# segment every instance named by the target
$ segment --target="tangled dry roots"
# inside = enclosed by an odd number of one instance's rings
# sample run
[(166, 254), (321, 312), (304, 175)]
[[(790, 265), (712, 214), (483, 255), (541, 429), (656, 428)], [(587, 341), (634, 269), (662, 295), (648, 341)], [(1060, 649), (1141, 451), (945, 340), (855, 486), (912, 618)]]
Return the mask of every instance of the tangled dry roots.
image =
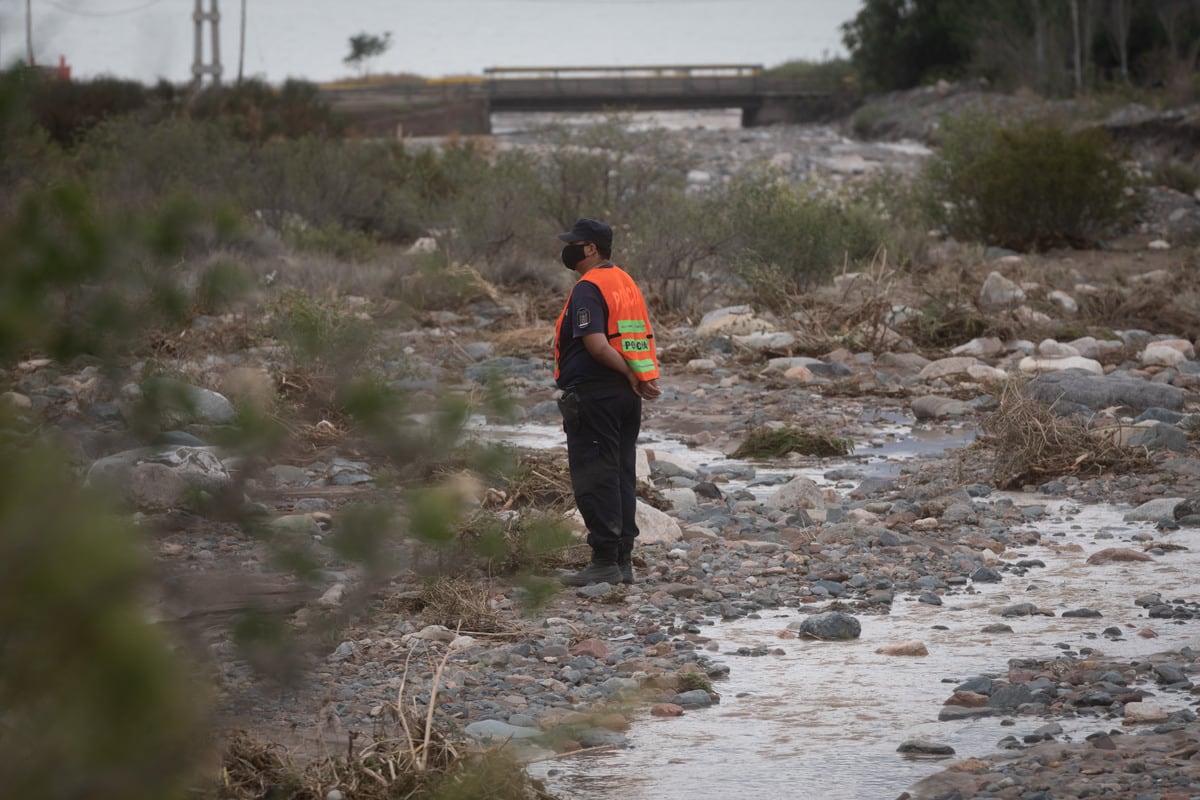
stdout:
[(982, 421), (984, 435), (979, 441), (994, 448), (993, 483), (1000, 488), (1009, 489), (1070, 475), (1095, 475), (1110, 472), (1137, 472), (1152, 469), (1153, 465), (1144, 448), (1125, 447), (1109, 437), (1090, 429), (1082, 419), (1056, 416), (1048, 406), (1024, 393), (1022, 384), (1011, 380), (1002, 392), (999, 408)]
[(461, 578), (441, 577), (433, 580), (425, 587), (421, 595), (421, 600), (424, 605), (423, 616), (432, 624), (439, 624), (451, 629), (460, 629), (465, 632), (488, 633), (503, 631), (505, 627), (501, 614), (489, 604), (489, 593), (487, 585)]

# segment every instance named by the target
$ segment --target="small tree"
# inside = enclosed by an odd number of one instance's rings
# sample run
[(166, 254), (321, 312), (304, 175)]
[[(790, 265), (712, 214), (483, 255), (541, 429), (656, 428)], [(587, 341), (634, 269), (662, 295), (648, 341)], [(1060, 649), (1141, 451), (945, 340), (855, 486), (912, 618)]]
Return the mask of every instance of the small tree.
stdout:
[(391, 32), (385, 32), (382, 36), (372, 35), (364, 32), (354, 36), (350, 37), (350, 54), (343, 59), (344, 63), (362, 71), (364, 77), (369, 77), (369, 68), (371, 60), (385, 53), (391, 46)]

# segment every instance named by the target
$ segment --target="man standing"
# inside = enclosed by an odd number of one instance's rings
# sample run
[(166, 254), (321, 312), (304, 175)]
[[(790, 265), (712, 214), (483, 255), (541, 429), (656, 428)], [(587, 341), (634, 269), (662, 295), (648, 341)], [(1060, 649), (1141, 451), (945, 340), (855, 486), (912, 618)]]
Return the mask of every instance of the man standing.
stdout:
[(587, 529), (592, 562), (580, 572), (561, 577), (565, 585), (582, 586), (598, 582), (633, 584), (632, 551), (639, 532), (636, 523), (636, 442), (640, 429), (642, 400), (659, 397), (657, 358), (653, 334), (644, 298), (631, 276), (610, 261), (613, 233), (608, 223), (582, 217), (559, 239), (567, 243), (562, 252), (562, 262), (580, 275), (558, 319), (554, 346), (556, 383), (563, 393), (558, 402), (567, 439), (569, 469), (576, 503)]

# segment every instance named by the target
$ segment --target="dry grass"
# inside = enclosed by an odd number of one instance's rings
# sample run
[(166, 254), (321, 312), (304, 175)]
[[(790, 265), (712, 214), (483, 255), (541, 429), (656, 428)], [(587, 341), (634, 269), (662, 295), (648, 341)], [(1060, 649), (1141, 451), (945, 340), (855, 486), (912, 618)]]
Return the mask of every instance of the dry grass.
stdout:
[(436, 578), (429, 582), (421, 593), (419, 601), (422, 605), (422, 616), (430, 623), (471, 633), (497, 633), (507, 629), (503, 617), (490, 603), (490, 587), (484, 582), (472, 581), (460, 577), (447, 576)]
[(374, 736), (363, 745), (357, 732), (347, 732), (345, 752), (329, 753), (301, 762), (281, 745), (259, 741), (242, 732), (233, 732), (228, 738), (217, 783), (204, 795), (229, 800), (276, 798), (294, 800), (325, 800), (332, 789), (357, 800), (393, 800), (397, 798), (437, 798), (441, 800), (471, 800), (482, 797), (510, 800), (553, 799), (504, 751), (469, 752), (460, 741), (454, 741), (434, 722), (443, 673), (454, 651), (448, 646), (440, 658), (431, 658), (428, 669), (416, 669), (411, 649), (404, 663), (395, 702), (384, 704)]
[(983, 420), (982, 427), (985, 435), (979, 441), (995, 450), (992, 482), (1000, 488), (1014, 488), (1065, 476), (1136, 472), (1150, 470), (1154, 466), (1144, 449), (1124, 447), (1092, 430), (1081, 419), (1058, 417), (1043, 403), (1027, 396), (1019, 382), (1010, 381), (1001, 395), (999, 408)]
[(1079, 316), (1093, 325), (1117, 328), (1137, 328), (1156, 331), (1170, 331), (1191, 339), (1200, 336), (1200, 292), (1195, 285), (1195, 270), (1189, 273), (1182, 271), (1174, 272), (1169, 280), (1161, 283), (1146, 282), (1129, 287), (1108, 287), (1099, 294), (1081, 296)]
[(506, 508), (536, 508), (544, 511), (564, 513), (574, 506), (574, 497), (566, 459), (563, 455), (533, 451), (527, 451), (520, 454), (516, 471), (510, 476), (507, 490), (508, 496)]
[[(407, 742), (402, 738), (377, 737), (365, 746), (357, 744), (355, 735), (348, 736), (345, 755), (329, 756), (302, 764), (280, 745), (258, 741), (239, 731), (232, 735), (225, 750), (218, 784), (208, 796), (225, 800), (259, 800), (263, 798), (295, 800), (324, 800), (334, 788), (356, 800), (394, 800), (398, 798), (442, 798), (446, 800), (471, 800), (484, 796), (501, 800), (550, 798), (510, 756), (497, 752), (463, 754), (441, 735)], [(412, 718), (409, 724), (418, 732), (421, 720)]]

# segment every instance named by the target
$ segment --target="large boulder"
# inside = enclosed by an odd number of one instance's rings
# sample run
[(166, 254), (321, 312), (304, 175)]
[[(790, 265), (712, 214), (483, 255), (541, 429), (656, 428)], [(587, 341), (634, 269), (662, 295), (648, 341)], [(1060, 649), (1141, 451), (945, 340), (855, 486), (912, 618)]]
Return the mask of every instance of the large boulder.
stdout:
[(763, 502), (766, 506), (788, 512), (800, 510), (821, 509), (825, 508), (824, 498), (820, 489), (815, 482), (808, 478), (801, 476), (796, 476), (780, 487)]
[(140, 464), (160, 464), (172, 470), (189, 486), (204, 491), (219, 492), (232, 487), (232, 477), (214, 449), (205, 447), (176, 446), (139, 448), (110, 455), (95, 462), (89, 470), (86, 479), (88, 485), (107, 486), (124, 494), (130, 490), (133, 470)]
[(1072, 369), (1040, 375), (1030, 381), (1025, 390), (1029, 396), (1050, 404), (1062, 401), (1096, 410), (1116, 406), (1127, 406), (1139, 412), (1152, 407), (1160, 407), (1174, 410), (1182, 407), (1184, 400), (1184, 391), (1176, 387), (1147, 381), (1127, 375), (1111, 374), (1107, 376), (1096, 375), (1086, 371)]
[(861, 623), (853, 616), (839, 611), (832, 611), (812, 615), (803, 620), (799, 626), (800, 635), (828, 641), (839, 641), (859, 638), (861, 634)]
[(966, 375), (969, 369), (980, 364), (978, 360), (971, 356), (957, 356), (936, 360), (926, 365), (919, 374), (919, 378), (924, 381), (930, 381), (942, 378), (959, 375)]
[(1018, 367), (1021, 372), (1028, 374), (1042, 374), (1072, 370), (1080, 370), (1098, 375), (1103, 375), (1103, 366), (1097, 361), (1079, 356), (1053, 357), (1039, 357), (1027, 356), (1019, 362)]
[(679, 542), (683, 537), (682, 531), (677, 521), (665, 513), (639, 500), (636, 509), (636, 520), (639, 530), (638, 544), (671, 544)]
[(743, 305), (716, 309), (705, 314), (701, 319), (697, 327), (696, 333), (701, 337), (734, 334), (748, 334), (769, 331), (772, 326), (766, 321), (757, 317), (752, 307)]
[(156, 378), (148, 381), (141, 393), (154, 395), (163, 429), (182, 427), (189, 424), (222, 425), (232, 422), (236, 416), (236, 410), (228, 398), (218, 392), (167, 378)]
[(916, 420), (937, 419), (970, 415), (974, 411), (967, 402), (936, 395), (928, 395), (914, 399), (911, 404), (911, 409)]
[(993, 271), (987, 276), (980, 290), (979, 303), (981, 308), (992, 309), (1009, 307), (1023, 302), (1025, 298), (1025, 292), (1014, 282), (1006, 278), (998, 272)]

